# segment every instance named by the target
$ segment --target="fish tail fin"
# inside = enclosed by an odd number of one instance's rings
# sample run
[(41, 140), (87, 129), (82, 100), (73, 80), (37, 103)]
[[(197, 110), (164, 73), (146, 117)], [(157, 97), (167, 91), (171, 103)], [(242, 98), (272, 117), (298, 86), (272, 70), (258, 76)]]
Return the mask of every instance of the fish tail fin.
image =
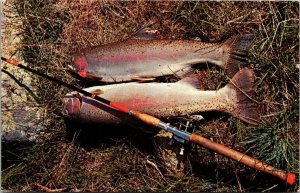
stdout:
[(243, 68), (231, 79), (230, 83), (226, 85), (224, 90), (231, 104), (230, 106), (231, 106), (229, 110), (232, 115), (248, 123), (253, 125), (257, 125), (260, 123), (259, 120), (258, 110), (257, 107), (258, 107), (257, 102), (254, 101), (251, 97), (252, 94), (253, 96), (254, 78), (254, 73), (252, 69), (248, 68)]
[(254, 34), (246, 34), (242, 35), (236, 35), (230, 38), (225, 41), (222, 47), (223, 49), (223, 53), (227, 53), (228, 54), (228, 58), (225, 65), (224, 66), (226, 72), (229, 77), (233, 77), (241, 68), (245, 67), (245, 63), (247, 62), (247, 54), (249, 49), (252, 44), (254, 38)]

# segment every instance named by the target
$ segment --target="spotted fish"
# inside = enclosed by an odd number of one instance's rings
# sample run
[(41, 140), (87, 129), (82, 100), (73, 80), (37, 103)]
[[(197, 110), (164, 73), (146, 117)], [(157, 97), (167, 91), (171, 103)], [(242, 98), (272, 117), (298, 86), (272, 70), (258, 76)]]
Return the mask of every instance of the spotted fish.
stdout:
[[(197, 89), (197, 85), (199, 85), (198, 79), (194, 76), (190, 76), (174, 83), (144, 83), (144, 84), (133, 82), (90, 87), (83, 89), (110, 100), (122, 104), (127, 107), (133, 109), (161, 118), (173, 116), (179, 116), (190, 115), (205, 111), (221, 111), (226, 112), (235, 117), (243, 121), (254, 125), (258, 124), (258, 115), (256, 109), (256, 105), (250, 97), (253, 91), (254, 77), (253, 70), (248, 68), (242, 68), (231, 80), (226, 86), (218, 90), (204, 91)], [(83, 97), (75, 97), (74, 93), (68, 93), (64, 99), (64, 108), (63, 112), (67, 117), (76, 119), (85, 122), (90, 122), (112, 125), (125, 123), (129, 120), (126, 114), (98, 102), (91, 98)]]
[(75, 53), (73, 58), (75, 65), (74, 71), (84, 77), (95, 79), (101, 82), (112, 83), (135, 81), (149, 81), (154, 80), (158, 77), (173, 75), (177, 77), (182, 78), (190, 74), (196, 69), (210, 63), (214, 64), (225, 70), (229, 77), (232, 77), (245, 63), (247, 52), (254, 37), (252, 34), (246, 34), (244, 35), (235, 35), (221, 43), (206, 43), (195, 40), (172, 40), (141, 38), (132, 38), (127, 40), (94, 47), (90, 47)]

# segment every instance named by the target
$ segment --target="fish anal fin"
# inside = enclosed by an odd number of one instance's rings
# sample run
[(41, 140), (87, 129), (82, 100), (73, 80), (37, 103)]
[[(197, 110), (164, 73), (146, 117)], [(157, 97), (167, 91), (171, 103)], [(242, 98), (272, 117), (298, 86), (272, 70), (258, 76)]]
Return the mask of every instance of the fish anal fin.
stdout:
[(190, 66), (187, 66), (173, 73), (175, 74), (172, 74), (178, 78), (182, 79), (186, 77), (190, 76), (196, 72), (196, 66), (194, 69), (194, 65)]
[(181, 83), (191, 85), (193, 87), (198, 89), (201, 85), (201, 83), (199, 79), (197, 74), (191, 74), (187, 76), (186, 76), (178, 82)]
[(149, 82), (153, 81), (156, 79), (153, 77), (148, 77), (150, 78), (144, 77), (135, 77), (131, 78), (131, 80), (136, 81), (140, 83)]
[(131, 38), (134, 39), (141, 39), (146, 40), (159, 39), (159, 34), (158, 30), (153, 29), (149, 28), (143, 28), (139, 30), (134, 34), (135, 35)]

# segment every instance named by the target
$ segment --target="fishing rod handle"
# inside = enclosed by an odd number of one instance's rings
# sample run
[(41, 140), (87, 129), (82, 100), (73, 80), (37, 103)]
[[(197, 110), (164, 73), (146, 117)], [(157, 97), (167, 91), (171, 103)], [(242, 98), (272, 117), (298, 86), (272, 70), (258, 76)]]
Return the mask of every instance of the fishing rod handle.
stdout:
[(130, 114), (136, 118), (137, 118), (142, 121), (146, 123), (147, 124), (157, 127), (158, 127), (160, 120), (157, 118), (147, 114), (143, 113), (140, 112), (135, 110), (131, 110), (130, 113)]
[(268, 173), (284, 181), (289, 185), (294, 185), (296, 180), (296, 175), (293, 173), (289, 173), (282, 170), (276, 168), (265, 163), (254, 158), (237, 151), (218, 143), (214, 142), (199, 135), (195, 134), (191, 134), (190, 137), (190, 141), (201, 146), (223, 155), (229, 158), (237, 161), (257, 170), (267, 173)]

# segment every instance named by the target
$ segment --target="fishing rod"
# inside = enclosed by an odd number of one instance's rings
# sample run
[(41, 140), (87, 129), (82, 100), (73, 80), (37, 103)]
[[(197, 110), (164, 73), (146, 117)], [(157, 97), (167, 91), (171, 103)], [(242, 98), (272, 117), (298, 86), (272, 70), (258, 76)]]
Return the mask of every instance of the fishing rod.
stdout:
[(218, 153), (228, 158), (232, 159), (252, 168), (272, 175), (284, 181), (289, 185), (294, 185), (296, 181), (296, 174), (284, 171), (280, 169), (274, 167), (254, 158), (232, 149), (228, 147), (205, 138), (200, 135), (179, 130), (179, 129), (167, 123), (166, 123), (155, 117), (126, 107), (121, 104), (114, 102), (108, 100), (92, 93), (84, 90), (73, 85), (71, 85), (53, 77), (30, 68), (21, 64), (19, 64), (15, 61), (2, 57), (1, 56), (1, 60), (18, 67), (45, 78), (58, 84), (66, 87), (70, 89), (78, 92), (84, 95), (92, 98), (111, 107), (127, 114), (140, 120), (145, 123), (164, 130), (171, 133), (178, 138), (182, 139), (183, 143), (191, 142)]

